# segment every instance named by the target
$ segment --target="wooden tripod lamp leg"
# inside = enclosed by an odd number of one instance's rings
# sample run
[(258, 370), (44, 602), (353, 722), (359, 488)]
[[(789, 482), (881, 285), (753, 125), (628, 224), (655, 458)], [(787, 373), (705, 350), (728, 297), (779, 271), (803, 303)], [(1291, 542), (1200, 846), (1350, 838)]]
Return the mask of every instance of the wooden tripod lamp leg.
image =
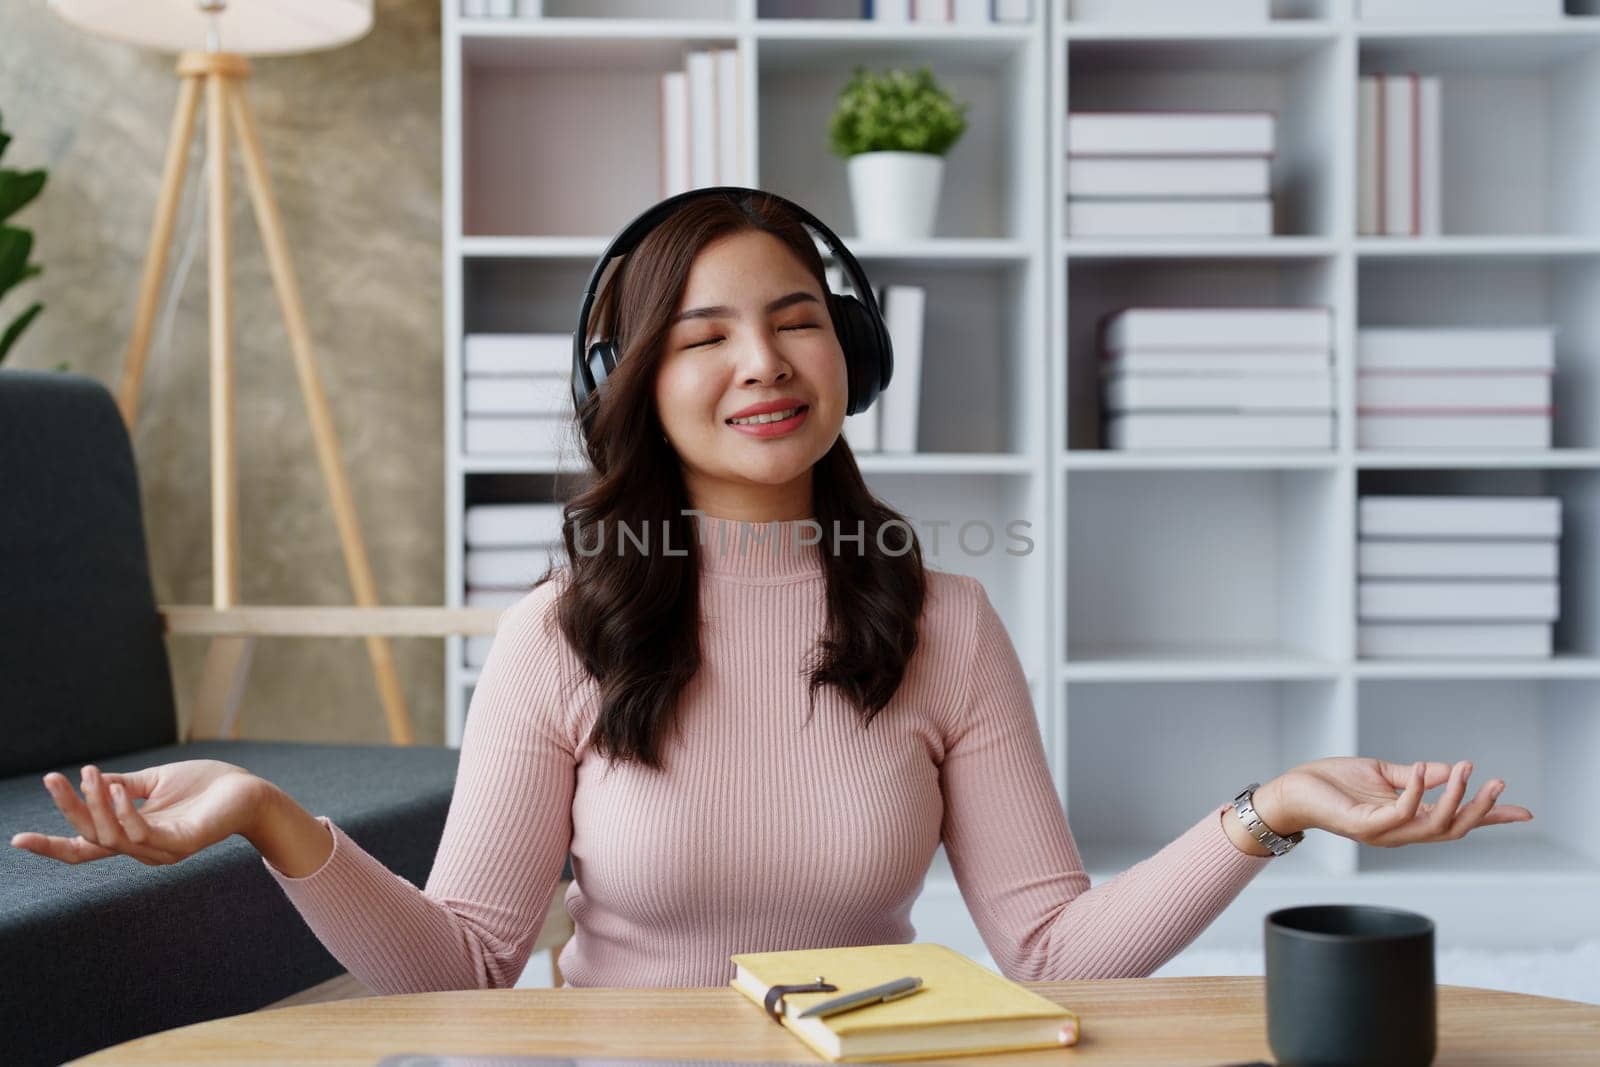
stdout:
[[(253, 117), (242, 83), (234, 83), (227, 94), (256, 216), (285, 322), (299, 382), (308, 413), (323, 477), (328, 489), (355, 598), (359, 606), (377, 606), (376, 587), (328, 404), (322, 387), (278, 209), (273, 195)], [(387, 637), (372, 635), (365, 639), (393, 743), (407, 745), (414, 743), (411, 722)]]
[(198, 106), (200, 83), (196, 76), (181, 76), (179, 94), (170, 129), (156, 209), (145, 259), (133, 327), (118, 393), (118, 406), (131, 435), (136, 423), (138, 399), (145, 367), (152, 326), (165, 270), (171, 235), (183, 186), (190, 141)]
[(206, 77), (207, 106), (210, 335), (210, 376), (214, 579), (212, 600), (217, 608), (235, 607), (239, 598), (236, 458), (234, 444), (234, 366), (231, 335), (232, 327), (230, 201), (230, 164), (227, 140), (227, 76), (213, 69)]

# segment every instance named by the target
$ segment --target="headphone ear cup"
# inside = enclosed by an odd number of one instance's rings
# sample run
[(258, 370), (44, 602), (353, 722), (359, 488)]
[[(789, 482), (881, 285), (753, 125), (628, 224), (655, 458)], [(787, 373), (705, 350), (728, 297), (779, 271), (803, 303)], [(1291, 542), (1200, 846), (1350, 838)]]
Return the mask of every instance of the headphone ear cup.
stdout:
[[(589, 398), (598, 392), (601, 385), (618, 364), (618, 359), (615, 342), (607, 339), (592, 343), (587, 352), (585, 372), (580, 381), (575, 403), (579, 408), (583, 408)], [(577, 411), (583, 423), (586, 438), (593, 423), (593, 408)]]
[(846, 362), (849, 392), (846, 414), (857, 414), (867, 409), (876, 398), (881, 388), (883, 357), (870, 313), (854, 295), (829, 293), (829, 308)]
[(598, 391), (600, 386), (615, 368), (619, 361), (615, 343), (610, 338), (592, 343), (589, 349), (587, 362), (591, 392)]

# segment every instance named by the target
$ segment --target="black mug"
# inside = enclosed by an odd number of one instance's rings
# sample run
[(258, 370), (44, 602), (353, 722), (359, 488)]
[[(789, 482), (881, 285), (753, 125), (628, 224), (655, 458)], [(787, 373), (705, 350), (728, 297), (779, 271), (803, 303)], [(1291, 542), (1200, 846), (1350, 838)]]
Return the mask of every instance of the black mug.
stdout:
[(1434, 1060), (1437, 1041), (1434, 924), (1423, 915), (1386, 907), (1335, 904), (1292, 907), (1271, 912), (1265, 920), (1265, 988), (1269, 1045), (1282, 1067), (1425, 1067)]

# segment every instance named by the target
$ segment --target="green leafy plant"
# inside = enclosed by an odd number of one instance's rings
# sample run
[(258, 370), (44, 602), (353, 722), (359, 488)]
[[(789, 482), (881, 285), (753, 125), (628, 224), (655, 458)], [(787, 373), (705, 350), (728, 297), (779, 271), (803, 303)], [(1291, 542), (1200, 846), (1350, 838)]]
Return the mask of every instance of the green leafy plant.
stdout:
[[(43, 169), (24, 172), (0, 168), (0, 300), (13, 287), (42, 273), (42, 266), (27, 263), (33, 247), (32, 231), (7, 225), (5, 221), (40, 194), (48, 175)], [(0, 362), (4, 361), (11, 348), (31, 322), (42, 312), (44, 305), (35, 301), (0, 334)], [(4, 152), (11, 139), (4, 129), (3, 118), (0, 118), (0, 156)]]
[(953, 100), (937, 83), (926, 65), (913, 72), (897, 68), (878, 74), (857, 65), (850, 81), (841, 90), (829, 128), (832, 152), (845, 158), (871, 151), (904, 151), (944, 155), (966, 130), (966, 112), (971, 105)]

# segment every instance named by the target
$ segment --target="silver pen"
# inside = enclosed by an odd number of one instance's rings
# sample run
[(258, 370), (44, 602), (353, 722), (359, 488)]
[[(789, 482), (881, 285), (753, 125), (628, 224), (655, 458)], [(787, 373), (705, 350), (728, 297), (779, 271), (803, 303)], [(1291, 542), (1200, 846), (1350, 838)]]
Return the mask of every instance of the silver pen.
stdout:
[(883, 984), (820, 1002), (800, 1013), (796, 1018), (805, 1018), (829, 1016), (871, 1004), (897, 999), (915, 992), (923, 985), (920, 977), (905, 977)]

